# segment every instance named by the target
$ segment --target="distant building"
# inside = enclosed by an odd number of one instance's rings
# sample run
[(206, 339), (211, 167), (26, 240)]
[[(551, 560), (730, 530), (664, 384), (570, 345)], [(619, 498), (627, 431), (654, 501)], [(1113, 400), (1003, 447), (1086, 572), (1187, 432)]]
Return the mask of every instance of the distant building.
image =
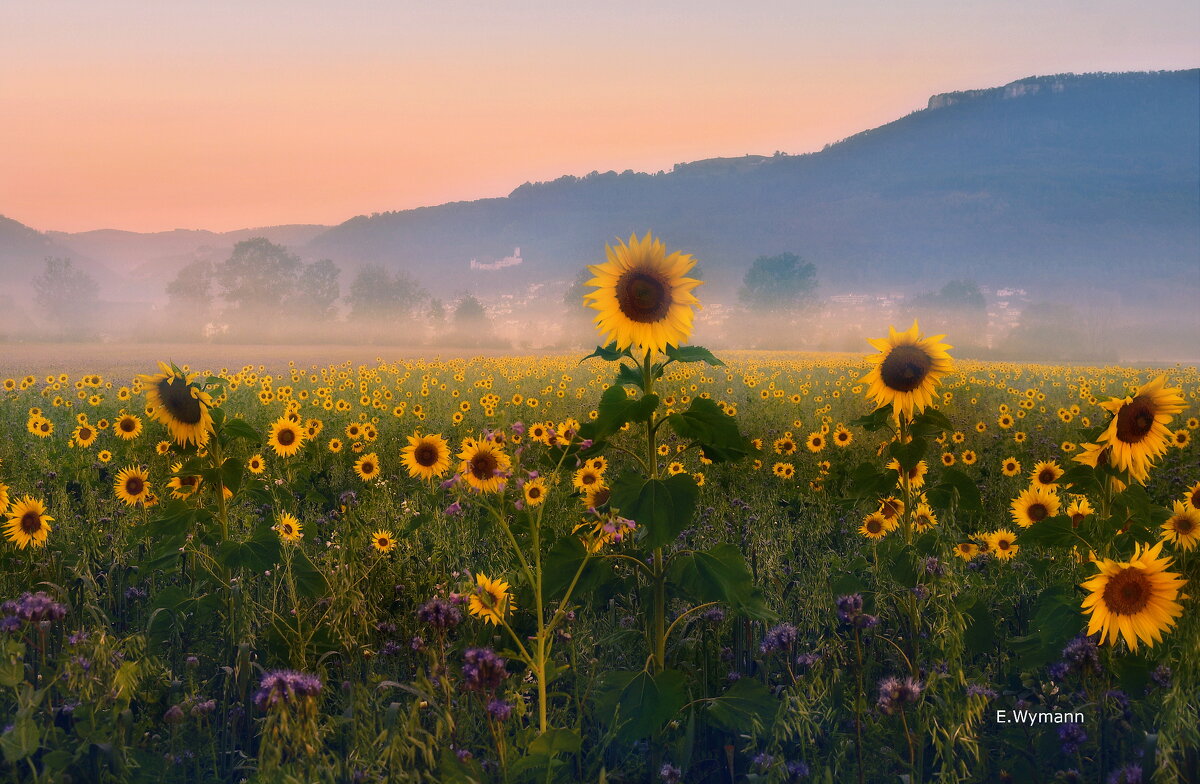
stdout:
[(518, 265), (523, 262), (520, 249), (518, 246), (511, 256), (489, 262), (481, 262), (476, 258), (471, 259), (469, 267), (473, 270), (497, 270)]

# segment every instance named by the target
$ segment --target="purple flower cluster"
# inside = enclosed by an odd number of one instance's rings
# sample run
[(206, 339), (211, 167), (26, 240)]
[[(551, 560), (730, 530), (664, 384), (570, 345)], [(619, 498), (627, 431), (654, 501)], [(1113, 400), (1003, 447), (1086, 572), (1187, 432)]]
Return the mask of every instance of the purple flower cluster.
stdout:
[(861, 594), (841, 595), (836, 601), (837, 612), (840, 621), (849, 626), (862, 629), (873, 627), (878, 623), (878, 618), (863, 612), (863, 600)]
[(512, 704), (504, 700), (498, 699), (491, 699), (487, 706), (487, 711), (491, 718), (497, 721), (503, 722), (510, 718), (513, 708)]
[(438, 631), (446, 631), (457, 626), (462, 621), (462, 612), (449, 601), (440, 597), (434, 597), (427, 602), (418, 610), (417, 617), (423, 623)]
[(469, 691), (490, 692), (495, 691), (508, 675), (506, 668), (506, 661), (489, 648), (471, 648), (464, 651), (462, 670), (465, 686)]
[(787, 651), (795, 644), (798, 638), (798, 632), (796, 627), (789, 623), (782, 623), (767, 631), (760, 645), (760, 652), (764, 655), (770, 655), (774, 653)]
[(988, 700), (992, 700), (998, 698), (998, 693), (994, 690), (986, 686), (972, 683), (967, 685), (966, 694), (968, 697), (977, 696), (983, 696)]
[(917, 703), (924, 688), (920, 682), (911, 677), (907, 677), (903, 680), (893, 677), (889, 677), (881, 681), (879, 687), (880, 694), (877, 703), (880, 710), (887, 715), (892, 715), (896, 709), (903, 709), (904, 705)]
[(1061, 680), (1069, 675), (1082, 675), (1101, 672), (1101, 665), (1099, 660), (1098, 647), (1092, 638), (1084, 636), (1077, 636), (1062, 651), (1062, 659), (1048, 668), (1050, 677), (1056, 680)]
[(1136, 764), (1130, 764), (1113, 771), (1107, 780), (1108, 784), (1140, 784), (1144, 781), (1142, 767)]
[(682, 771), (677, 767), (668, 763), (664, 763), (660, 769), (659, 774), (659, 778), (666, 784), (678, 784), (682, 779)]
[(6, 601), (0, 607), (0, 611), (6, 615), (0, 622), (0, 629), (12, 631), (19, 627), (24, 622), (35, 624), (45, 621), (51, 622), (63, 619), (68, 611), (66, 605), (58, 602), (42, 590), (35, 593), (25, 593), (19, 599)]
[(1067, 723), (1060, 727), (1058, 731), (1058, 735), (1061, 745), (1062, 753), (1066, 755), (1073, 755), (1081, 748), (1083, 743), (1087, 742), (1088, 737), (1082, 725), (1078, 723)]
[(289, 670), (277, 670), (265, 674), (260, 683), (260, 688), (253, 698), (256, 706), (262, 710), (281, 704), (289, 704), (315, 697), (322, 691), (322, 682), (315, 676), (305, 673)]

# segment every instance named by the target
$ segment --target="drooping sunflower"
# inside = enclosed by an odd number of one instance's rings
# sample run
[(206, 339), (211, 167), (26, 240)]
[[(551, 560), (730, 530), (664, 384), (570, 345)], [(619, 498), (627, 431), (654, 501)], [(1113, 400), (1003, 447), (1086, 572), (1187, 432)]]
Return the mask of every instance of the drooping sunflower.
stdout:
[[(913, 468), (907, 471), (907, 475), (910, 488), (918, 488), (923, 487), (928, 467), (924, 460), (920, 460)], [(899, 460), (894, 458), (887, 464), (886, 468), (901, 474), (900, 479), (903, 480), (903, 474)]]
[(1061, 478), (1064, 472), (1062, 468), (1058, 465), (1056, 461), (1041, 461), (1037, 463), (1030, 475), (1031, 486), (1046, 489), (1056, 488), (1059, 478)]
[(1014, 522), (1022, 528), (1027, 528), (1040, 521), (1058, 514), (1060, 507), (1060, 501), (1056, 493), (1050, 489), (1034, 485), (1023, 491), (1011, 504), (1011, 515)]
[(390, 553), (396, 546), (396, 540), (392, 532), (380, 529), (371, 534), (371, 546), (380, 553)]
[(301, 448), (305, 440), (305, 430), (285, 416), (272, 423), (268, 433), (268, 443), (279, 456), (287, 458), (296, 454)]
[(484, 573), (477, 573), (476, 578), (476, 585), (468, 600), (468, 608), (471, 615), (478, 617), (489, 623), (496, 625), (502, 622), (507, 612), (515, 608), (510, 592), (510, 586), (506, 581), (489, 579)]
[(132, 440), (137, 438), (143, 430), (141, 421), (137, 416), (126, 413), (122, 413), (113, 424), (113, 432), (120, 438), (124, 440)]
[(1176, 501), (1173, 505), (1173, 514), (1162, 524), (1163, 537), (1182, 550), (1189, 551), (1196, 547), (1200, 540), (1200, 511), (1184, 502)]
[(511, 464), (509, 456), (497, 445), (489, 441), (478, 441), (468, 437), (463, 443), (462, 449), (458, 455), (460, 462), (459, 471), (470, 486), (479, 492), (490, 493), (502, 491), (506, 483), (506, 476)]
[(1155, 459), (1165, 453), (1172, 439), (1172, 433), (1167, 427), (1174, 415), (1182, 411), (1186, 404), (1180, 388), (1167, 388), (1165, 374), (1140, 387), (1133, 395), (1123, 398), (1113, 398), (1099, 405), (1114, 414), (1099, 441), (1111, 447), (1111, 462), (1119, 470), (1127, 471), (1135, 481), (1144, 482)]
[(693, 309), (702, 307), (692, 292), (702, 282), (685, 276), (695, 264), (693, 256), (676, 251), (668, 256), (664, 243), (648, 233), (640, 240), (632, 234), (628, 242), (606, 247), (607, 263), (588, 267), (594, 277), (586, 283), (596, 289), (584, 295), (584, 303), (599, 312), (594, 321), (605, 342), (615, 342), (619, 351), (633, 346), (638, 355), (650, 350), (661, 352), (669, 345), (678, 346), (689, 338), (693, 324)]
[(920, 503), (915, 508), (913, 514), (913, 525), (918, 533), (924, 533), (937, 525), (938, 521), (932, 509), (928, 504)]
[(136, 506), (144, 503), (150, 495), (149, 472), (138, 466), (130, 466), (121, 470), (117, 475), (114, 485), (117, 496), (128, 506)]
[(449, 445), (440, 434), (422, 435), (408, 435), (408, 445), (401, 450), (402, 463), (412, 477), (427, 480), (444, 475), (450, 466), (451, 456)]
[(8, 518), (5, 527), (5, 536), (22, 550), (31, 545), (37, 547), (44, 546), (51, 530), (50, 522), (55, 519), (46, 514), (46, 507), (42, 501), (26, 494), (25, 498), (12, 502), (7, 512)]
[(1001, 529), (988, 534), (985, 538), (990, 552), (1001, 560), (1011, 559), (1018, 551), (1020, 546), (1016, 544), (1016, 535), (1006, 529)]
[(360, 458), (354, 465), (354, 469), (359, 478), (365, 481), (369, 481), (377, 477), (380, 470), (378, 458), (375, 453), (370, 453)]
[(947, 352), (952, 346), (940, 342), (944, 335), (921, 338), (916, 320), (906, 332), (898, 332), (890, 326), (888, 338), (867, 340), (880, 353), (867, 359), (876, 366), (859, 381), (869, 384), (866, 397), (878, 407), (891, 406), (896, 420), (902, 413), (911, 420), (914, 411), (920, 412), (934, 403), (936, 388), (953, 367), (953, 361)]
[(159, 362), (160, 374), (139, 376), (139, 380), (145, 386), (148, 412), (155, 419), (167, 427), (177, 444), (184, 445), (190, 443), (200, 446), (206, 444), (213, 426), (209, 411), (213, 404), (212, 397), (199, 385), (194, 382), (198, 374), (187, 374), (175, 367)]
[(1071, 520), (1073, 527), (1077, 527), (1089, 516), (1095, 513), (1087, 498), (1081, 497), (1075, 499), (1069, 504), (1065, 513)]
[(178, 475), (183, 467), (183, 463), (174, 463), (171, 468), (171, 472), (176, 475), (171, 477), (168, 482), (168, 489), (170, 489), (173, 497), (181, 499), (189, 497), (198, 489), (201, 483), (201, 477), (197, 475)]
[(524, 483), (523, 492), (526, 505), (530, 507), (535, 507), (543, 503), (545, 500), (547, 488), (545, 479), (541, 477), (537, 477)]
[(282, 541), (289, 543), (294, 543), (298, 542), (303, 538), (302, 525), (296, 516), (286, 512), (282, 512), (278, 517), (277, 522), (275, 527)]
[(1177, 599), (1181, 588), (1186, 582), (1179, 574), (1167, 571), (1171, 564), (1171, 559), (1159, 556), (1164, 542), (1160, 542), (1151, 547), (1135, 546), (1134, 556), (1126, 563), (1105, 558), (1095, 562), (1100, 573), (1081, 585), (1091, 593), (1082, 601), (1082, 609), (1091, 616), (1087, 631), (1088, 636), (1100, 632), (1100, 642), (1116, 643), (1118, 636), (1123, 637), (1132, 651), (1136, 651), (1140, 641), (1151, 647), (1162, 638), (1162, 634), (1174, 626), (1184, 609)]

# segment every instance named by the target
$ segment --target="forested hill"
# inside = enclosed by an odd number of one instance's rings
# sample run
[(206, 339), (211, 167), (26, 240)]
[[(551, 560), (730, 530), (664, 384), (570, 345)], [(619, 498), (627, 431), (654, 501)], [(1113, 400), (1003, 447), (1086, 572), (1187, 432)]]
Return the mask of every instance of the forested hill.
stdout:
[(344, 263), (377, 262), (408, 269), (433, 287), (462, 288), (470, 259), (499, 259), (520, 246), (525, 263), (499, 271), (469, 272), (487, 285), (510, 287), (538, 280), (569, 277), (613, 238), (649, 228), (701, 258), (713, 292), (730, 289), (756, 255), (794, 251), (819, 265), (822, 287), (925, 288), (951, 278), (972, 277), (981, 283), (1069, 291), (1081, 281), (1133, 297), (1151, 298), (1180, 284), (1195, 287), (1200, 243), (1200, 69), (1174, 72), (1038, 76), (995, 88), (933, 96), (927, 108), (806, 155), (751, 156), (681, 164), (662, 174), (606, 172), (522, 185), (506, 197), (357, 217), (316, 236), (305, 252)]

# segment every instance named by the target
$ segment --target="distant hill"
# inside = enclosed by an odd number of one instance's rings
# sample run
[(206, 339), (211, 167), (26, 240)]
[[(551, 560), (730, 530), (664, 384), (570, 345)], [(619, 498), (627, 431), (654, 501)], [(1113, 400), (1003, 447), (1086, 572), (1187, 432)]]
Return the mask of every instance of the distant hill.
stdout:
[[(508, 196), (354, 218), (315, 237), (305, 251), (346, 263), (377, 262), (409, 269), (436, 289), (511, 287), (538, 280), (573, 277), (582, 264), (598, 260), (603, 243), (651, 228), (673, 246), (695, 252), (711, 282), (708, 296), (730, 294), (745, 267), (758, 255), (792, 250), (817, 264), (824, 288), (930, 288), (951, 278), (972, 277), (981, 283), (1072, 291), (1081, 283), (1148, 298), (1181, 284), (1196, 285), (1200, 240), (1200, 70), (1172, 72), (1046, 76), (1024, 79), (1001, 87), (933, 96), (926, 109), (806, 155), (716, 159), (678, 165), (669, 173), (606, 172), (522, 185)], [(520, 246), (525, 264), (498, 272), (467, 272), (470, 258), (501, 258)]]

